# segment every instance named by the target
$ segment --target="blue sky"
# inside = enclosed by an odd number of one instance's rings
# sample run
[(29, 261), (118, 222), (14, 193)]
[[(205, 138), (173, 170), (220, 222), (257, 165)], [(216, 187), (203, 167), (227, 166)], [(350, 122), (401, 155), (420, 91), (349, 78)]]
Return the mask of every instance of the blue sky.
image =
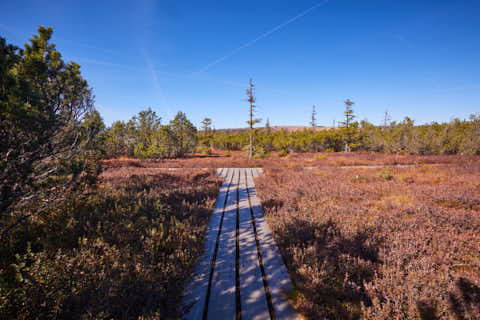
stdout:
[(35, 33), (38, 25), (54, 27), (53, 41), (66, 60), (79, 62), (83, 74), (94, 90), (97, 107), (108, 125), (115, 120), (127, 120), (140, 110), (151, 107), (166, 123), (181, 109), (197, 126), (204, 117), (212, 117), (215, 128), (246, 127), (247, 110), (245, 92), (249, 77), (254, 78), (257, 88), (258, 117), (269, 118), (272, 125), (308, 125), (312, 104), (316, 105), (319, 125), (329, 125), (342, 119), (343, 99), (350, 98), (356, 102), (354, 109), (359, 119), (380, 123), (386, 108), (395, 121), (409, 115), (419, 123), (450, 120), (455, 117), (463, 119), (480, 109), (480, 1), (426, 0), (359, 0), (193, 1), (180, 0), (94, 1), (51, 1), (0, 1), (0, 35), (13, 44), (22, 45)]

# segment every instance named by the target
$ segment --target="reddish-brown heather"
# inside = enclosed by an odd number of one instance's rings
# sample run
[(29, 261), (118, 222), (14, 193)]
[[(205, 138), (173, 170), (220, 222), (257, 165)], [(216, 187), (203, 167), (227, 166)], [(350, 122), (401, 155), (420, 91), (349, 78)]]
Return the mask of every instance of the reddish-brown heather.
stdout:
[(104, 161), (104, 166), (107, 168), (133, 167), (144, 168), (212, 168), (235, 167), (257, 167), (270, 168), (285, 167), (289, 168), (296, 167), (319, 167), (342, 166), (395, 165), (436, 164), (453, 164), (466, 163), (478, 161), (478, 156), (441, 155), (429, 156), (384, 154), (369, 152), (335, 153), (293, 153), (283, 157), (278, 157), (278, 151), (262, 158), (257, 158), (249, 160), (244, 152), (236, 151), (226, 153), (222, 152), (211, 156), (194, 155), (184, 159), (175, 159), (143, 160), (127, 158), (123, 157)]
[[(108, 168), (101, 176), (102, 183), (97, 192), (84, 199), (71, 199), (62, 206), (49, 211), (21, 226), (7, 243), (3, 243), (0, 247), (0, 319), (178, 319), (181, 315), (180, 302), (184, 285), (190, 277), (194, 266), (203, 249), (203, 238), (212, 204), (217, 196), (220, 180), (213, 170), (193, 170), (163, 173), (139, 166)], [(3, 279), (8, 279), (10, 285), (4, 284)]]
[[(293, 168), (267, 169), (265, 176), (258, 178), (256, 184), (269, 222), (296, 287), (292, 300), (301, 313), (312, 319), (478, 319), (480, 312), (480, 162), (478, 158), (428, 157), (419, 162), (442, 161), (451, 165), (427, 165), (411, 168), (345, 169), (300, 170)], [(370, 157), (361, 155), (361, 161)]]

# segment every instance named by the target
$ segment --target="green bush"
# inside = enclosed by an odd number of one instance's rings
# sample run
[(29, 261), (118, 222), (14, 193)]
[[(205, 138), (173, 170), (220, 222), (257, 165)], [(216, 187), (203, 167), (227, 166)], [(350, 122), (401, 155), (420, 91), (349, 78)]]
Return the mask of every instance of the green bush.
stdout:
[(378, 174), (378, 176), (386, 180), (393, 180), (393, 177), (390, 166), (385, 168), (383, 168)]
[(278, 153), (278, 157), (284, 157), (288, 156), (289, 152), (286, 150), (282, 150)]

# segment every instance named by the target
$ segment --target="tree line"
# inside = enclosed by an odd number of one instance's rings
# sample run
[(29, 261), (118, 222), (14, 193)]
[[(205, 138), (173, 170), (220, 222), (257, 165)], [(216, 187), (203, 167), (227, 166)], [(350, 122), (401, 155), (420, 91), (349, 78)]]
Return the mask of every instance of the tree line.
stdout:
[(139, 158), (171, 158), (184, 157), (185, 155), (193, 152), (197, 146), (197, 129), (186, 116), (183, 112), (179, 111), (173, 120), (170, 121), (168, 125), (161, 125), (161, 118), (157, 116), (155, 112), (149, 109), (141, 111), (127, 122), (121, 121), (116, 121), (105, 131), (105, 142), (103, 147), (106, 157), (116, 157), (121, 155)]
[[(327, 128), (320, 130), (309, 128), (300, 131), (292, 132), (285, 130), (274, 131), (268, 127), (254, 129), (254, 149), (256, 157), (262, 157), (273, 151), (279, 151), (282, 156), (294, 152), (332, 152), (355, 151), (368, 151), (386, 153), (401, 153), (421, 155), (442, 154), (461, 154), (480, 155), (480, 115), (471, 115), (469, 120), (455, 119), (447, 123), (433, 123), (421, 125), (415, 125), (413, 120), (407, 117), (401, 122), (391, 121), (385, 126), (380, 126), (364, 121), (353, 121), (336, 128)], [(216, 149), (233, 151), (244, 150), (249, 146), (249, 132), (217, 131), (211, 130), (207, 132), (203, 131), (199, 132), (201, 144)]]

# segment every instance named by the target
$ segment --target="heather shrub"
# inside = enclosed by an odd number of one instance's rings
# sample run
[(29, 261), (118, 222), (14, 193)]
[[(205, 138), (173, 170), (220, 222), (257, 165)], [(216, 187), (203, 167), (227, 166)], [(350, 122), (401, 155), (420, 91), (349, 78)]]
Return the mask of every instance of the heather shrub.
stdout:
[[(202, 250), (202, 239), (212, 204), (217, 194), (219, 182), (212, 171), (175, 174), (152, 174), (147, 169), (135, 168), (108, 169), (102, 176), (103, 183), (97, 192), (84, 199), (73, 199), (29, 221), (15, 231), (6, 242), (0, 245), (2, 260), (0, 264), (0, 318), (24, 319), (39, 318), (45, 319), (150, 318), (178, 318), (182, 314), (179, 305), (184, 284), (189, 278), (193, 266)], [(128, 174), (134, 170), (141, 174)]]
[(387, 167), (382, 169), (381, 169), (378, 174), (378, 176), (386, 180), (392, 180), (393, 178), (393, 176), (391, 172), (391, 168)]
[(277, 243), (296, 287), (292, 302), (302, 314), (311, 319), (476, 319), (480, 313), (480, 214), (480, 165), (478, 161), (446, 166), (426, 166), (411, 168), (390, 168), (390, 175), (403, 178), (389, 180), (377, 174), (376, 170), (330, 168), (325, 170), (299, 171), (288, 169), (268, 169), (265, 176), (256, 180), (257, 188)]

